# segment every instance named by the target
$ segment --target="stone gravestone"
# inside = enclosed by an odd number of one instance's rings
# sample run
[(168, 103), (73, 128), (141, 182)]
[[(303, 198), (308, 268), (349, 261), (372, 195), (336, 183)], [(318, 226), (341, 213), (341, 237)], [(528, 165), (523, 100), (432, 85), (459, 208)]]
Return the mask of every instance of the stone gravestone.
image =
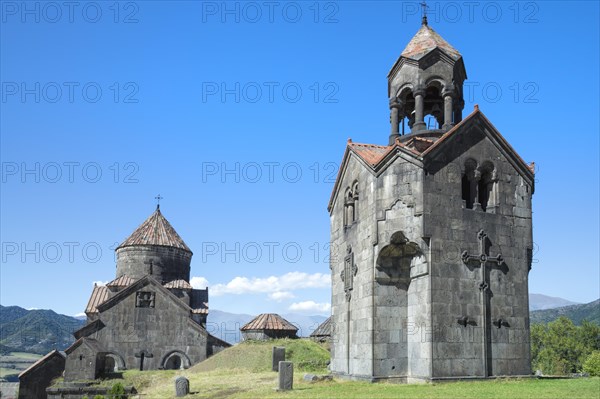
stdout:
[(279, 362), (284, 361), (285, 361), (285, 347), (273, 347), (272, 356), (272, 371), (279, 371)]
[(176, 397), (181, 397), (185, 396), (190, 393), (189, 392), (189, 380), (183, 376), (179, 376), (175, 381), (175, 385)]
[(279, 385), (278, 390), (293, 390), (293, 363), (288, 361), (279, 361)]

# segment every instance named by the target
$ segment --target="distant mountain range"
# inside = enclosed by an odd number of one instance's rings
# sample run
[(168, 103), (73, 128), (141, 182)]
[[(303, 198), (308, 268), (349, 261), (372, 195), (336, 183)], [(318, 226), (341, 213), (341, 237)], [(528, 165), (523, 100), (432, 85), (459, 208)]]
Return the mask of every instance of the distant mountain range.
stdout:
[(4, 307), (0, 304), (0, 353), (13, 352), (23, 352), (45, 354), (54, 349), (65, 350), (74, 340), (72, 333), (82, 327), (86, 322), (72, 317), (58, 314), (51, 310), (28, 310), (15, 306)]
[(552, 309), (538, 310), (530, 312), (530, 320), (531, 324), (540, 323), (548, 323), (562, 316), (565, 316), (572, 320), (574, 324), (579, 325), (585, 319), (600, 325), (600, 299), (586, 304), (580, 304), (556, 308)]
[(547, 295), (531, 293), (529, 296), (529, 307), (530, 311), (549, 309), (579, 304), (580, 303), (570, 301), (562, 298), (556, 297), (547, 296)]
[[(65, 350), (74, 340), (72, 333), (82, 327), (85, 323), (85, 319), (72, 317), (58, 314), (51, 310), (27, 310), (17, 306), (0, 306), (0, 353), (15, 352), (25, 352), (41, 354), (45, 354), (54, 349)], [(578, 324), (584, 319), (600, 324), (600, 300), (585, 304), (578, 304), (561, 298), (551, 297), (539, 294), (530, 294), (531, 323), (546, 323), (564, 315)], [(207, 330), (213, 335), (231, 343), (237, 343), (241, 340), (240, 328), (256, 316), (251, 315), (230, 313), (212, 309), (209, 314), (207, 322)], [(309, 316), (298, 314), (281, 314), (284, 318), (299, 328), (298, 335), (304, 337), (309, 336), (327, 317), (321, 316)]]

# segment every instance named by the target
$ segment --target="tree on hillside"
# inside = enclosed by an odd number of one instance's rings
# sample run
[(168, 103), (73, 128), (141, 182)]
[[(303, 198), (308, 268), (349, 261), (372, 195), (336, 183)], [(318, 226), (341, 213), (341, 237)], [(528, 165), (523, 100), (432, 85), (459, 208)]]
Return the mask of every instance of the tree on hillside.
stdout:
[(582, 371), (584, 362), (588, 359), (595, 350), (600, 350), (600, 326), (584, 321), (581, 326), (575, 326), (571, 320), (564, 316), (546, 325), (538, 324), (531, 326), (531, 342), (532, 364), (535, 369), (540, 369), (545, 374), (556, 374), (560, 375)]

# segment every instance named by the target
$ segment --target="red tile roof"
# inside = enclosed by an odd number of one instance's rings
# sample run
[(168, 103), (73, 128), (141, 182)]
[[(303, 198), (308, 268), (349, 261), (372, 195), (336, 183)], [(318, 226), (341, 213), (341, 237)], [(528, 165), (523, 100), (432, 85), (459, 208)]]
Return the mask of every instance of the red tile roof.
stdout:
[(310, 337), (320, 337), (331, 336), (331, 327), (332, 319), (333, 318), (329, 317), (321, 324), (318, 327), (311, 335), (310, 333)]
[(255, 330), (283, 330), (296, 331), (299, 329), (293, 325), (289, 322), (277, 314), (261, 314), (242, 327), (240, 331)]
[(126, 287), (132, 284), (135, 280), (130, 277), (126, 275), (123, 275), (119, 277), (110, 282), (105, 286), (109, 287)]
[(85, 311), (85, 313), (98, 313), (97, 307), (104, 302), (109, 299), (109, 291), (108, 287), (95, 285), (89, 301)]
[(171, 289), (172, 289), (192, 290), (193, 288), (190, 284), (190, 283), (184, 280), (175, 280), (164, 284), (164, 288)]
[(418, 32), (415, 35), (408, 44), (400, 56), (417, 60), (436, 48), (439, 48), (456, 61), (461, 58), (461, 54), (428, 25), (422, 25)]
[(353, 143), (349, 141), (348, 146), (358, 155), (366, 162), (371, 165), (377, 164), (389, 150), (389, 146), (384, 146), (371, 144), (367, 144)]
[(172, 247), (182, 249), (186, 251), (191, 252), (189, 248), (171, 225), (162, 214), (157, 206), (156, 211), (137, 228), (117, 249), (129, 246), (146, 246), (151, 245)]
[(192, 313), (195, 314), (209, 314), (208, 304), (206, 303), (204, 303), (202, 304), (206, 307), (196, 309), (192, 309)]

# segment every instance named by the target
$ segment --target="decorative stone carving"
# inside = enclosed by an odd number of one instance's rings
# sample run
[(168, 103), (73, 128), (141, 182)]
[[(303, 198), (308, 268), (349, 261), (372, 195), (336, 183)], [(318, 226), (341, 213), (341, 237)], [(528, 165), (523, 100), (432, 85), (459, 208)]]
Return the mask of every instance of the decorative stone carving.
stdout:
[(141, 308), (154, 308), (155, 306), (155, 294), (154, 292), (150, 292), (140, 291), (141, 292), (137, 292), (136, 299), (136, 307)]
[(379, 253), (377, 260), (376, 267), (379, 272), (375, 279), (379, 284), (386, 285), (393, 285), (402, 289), (407, 290), (411, 280), (410, 273), (411, 265), (417, 260), (422, 260), (423, 254), (418, 244), (409, 241), (402, 232), (395, 232), (390, 239), (390, 244), (383, 247)]
[[(472, 264), (480, 268), (481, 278), (479, 285), (479, 289), (481, 293), (482, 311), (481, 316), (483, 331), (482, 337), (483, 341), (483, 352), (482, 352), (484, 376), (487, 377), (493, 374), (491, 360), (491, 346), (490, 297), (492, 293), (490, 286), (488, 263), (505, 273), (509, 272), (501, 253), (495, 256), (489, 255), (489, 241), (486, 234), (483, 229), (476, 234), (479, 241), (479, 254), (471, 255), (468, 251), (464, 250), (461, 257), (464, 264), (468, 266)], [(502, 327), (502, 320), (500, 318), (498, 328)], [(471, 271), (474, 268), (470, 267)]]
[(344, 269), (339, 276), (344, 283), (344, 290), (346, 294), (346, 299), (349, 301), (351, 298), (351, 292), (353, 289), (353, 278), (357, 275), (358, 269), (354, 262), (354, 258), (351, 247), (349, 245), (347, 248), (347, 254), (345, 258)]

